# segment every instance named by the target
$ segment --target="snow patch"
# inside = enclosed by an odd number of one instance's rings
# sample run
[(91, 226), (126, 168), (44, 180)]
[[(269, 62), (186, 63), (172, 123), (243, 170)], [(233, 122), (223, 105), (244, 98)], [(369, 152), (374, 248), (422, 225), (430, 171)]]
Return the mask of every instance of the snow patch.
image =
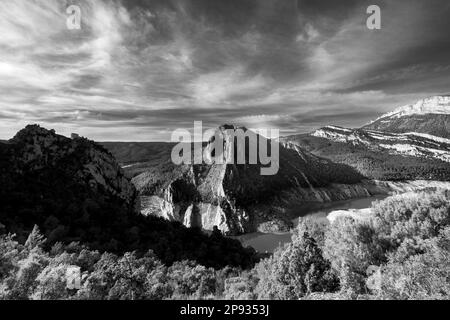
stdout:
[(448, 151), (431, 148), (416, 146), (408, 144), (391, 144), (393, 145), (385, 144), (380, 144), (379, 146), (385, 149), (392, 150), (399, 154), (420, 157), (430, 157), (441, 160), (446, 162), (450, 162), (450, 152)]
[(387, 118), (400, 118), (405, 116), (414, 115), (439, 114), (443, 114), (447, 115), (450, 114), (450, 96), (435, 96), (429, 98), (420, 100), (414, 104), (412, 104), (400, 107), (389, 113), (383, 115), (370, 123), (371, 124), (379, 120)]
[(424, 138), (430, 140), (440, 143), (449, 144), (450, 146), (450, 139), (442, 138), (444, 137), (439, 137), (428, 134), (422, 133), (410, 132), (405, 134), (405, 135), (410, 136), (415, 136)]

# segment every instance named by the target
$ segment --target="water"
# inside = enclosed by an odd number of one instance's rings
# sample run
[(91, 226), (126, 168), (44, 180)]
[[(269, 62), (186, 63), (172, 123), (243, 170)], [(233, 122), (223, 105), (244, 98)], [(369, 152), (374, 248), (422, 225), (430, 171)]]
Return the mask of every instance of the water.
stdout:
[[(260, 252), (273, 252), (278, 247), (291, 241), (292, 236), (292, 232), (287, 232), (283, 233), (252, 233), (236, 237), (241, 241), (244, 246), (250, 246)], [(330, 212), (338, 210), (361, 209), (370, 208), (372, 203), (377, 200), (383, 200), (388, 196), (384, 195), (378, 195), (378, 196), (356, 199), (326, 203), (320, 205), (320, 208), (313, 209), (307, 216), (318, 220), (328, 221), (327, 217)], [(295, 226), (297, 225), (300, 218), (297, 218), (293, 220)]]

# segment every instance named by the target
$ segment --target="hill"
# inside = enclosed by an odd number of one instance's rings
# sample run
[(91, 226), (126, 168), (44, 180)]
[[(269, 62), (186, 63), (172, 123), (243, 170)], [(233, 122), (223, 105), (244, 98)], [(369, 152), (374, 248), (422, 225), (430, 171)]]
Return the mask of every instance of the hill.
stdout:
[(136, 209), (139, 204), (136, 191), (134, 187), (112, 155), (103, 147), (84, 138), (71, 139), (58, 135), (53, 131), (34, 125), (25, 128), (6, 144), (0, 144), (0, 221), (3, 231), (17, 234), (17, 239), (23, 243), (34, 225), (38, 225), (47, 239), (46, 245), (48, 249), (57, 242), (79, 242), (93, 249), (117, 253), (132, 251), (144, 253), (152, 249), (165, 264), (187, 259), (196, 261), (206, 266), (221, 267), (228, 265), (246, 267), (253, 264), (256, 258), (255, 253), (252, 249), (243, 249), (239, 241), (228, 239), (215, 231), (210, 237), (196, 228), (188, 229), (178, 223), (171, 223), (157, 217), (145, 217)]

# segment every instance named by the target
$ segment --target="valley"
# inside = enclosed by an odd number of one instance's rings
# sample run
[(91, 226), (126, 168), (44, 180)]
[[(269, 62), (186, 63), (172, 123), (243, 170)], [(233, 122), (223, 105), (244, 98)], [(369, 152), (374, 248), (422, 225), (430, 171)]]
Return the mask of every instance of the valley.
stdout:
[[(272, 177), (263, 177), (259, 174), (260, 164), (232, 164), (174, 165), (169, 158), (174, 143), (104, 143), (122, 165), (126, 175), (131, 179), (139, 194), (141, 213), (181, 223), (188, 227), (197, 227), (210, 232), (216, 225), (225, 235), (237, 235), (259, 232), (270, 234), (288, 232), (294, 227), (293, 218), (307, 214), (311, 207), (380, 196), (421, 189), (450, 181), (450, 141), (448, 135), (449, 98), (444, 95), (421, 100), (414, 104), (402, 107), (378, 118), (362, 128), (352, 129), (330, 125), (310, 133), (279, 138), (280, 168), (278, 174)], [(231, 141), (225, 138), (224, 151), (232, 147)], [(207, 152), (210, 147), (208, 142), (203, 142), (203, 150)], [(256, 141), (263, 138), (254, 133)], [(224, 131), (225, 126), (216, 129)]]
[[(393, 194), (439, 189), (450, 190), (450, 141), (445, 134), (436, 137), (422, 128), (421, 132), (390, 132), (364, 128), (350, 129), (331, 125), (307, 134), (279, 138), (279, 171), (273, 176), (260, 175), (262, 164), (213, 163), (174, 165), (170, 156), (174, 144), (161, 142), (136, 143), (108, 142), (98, 145), (76, 135), (69, 139), (37, 126), (29, 126), (6, 143), (2, 142), (2, 157), (8, 163), (15, 159), (14, 171), (3, 172), (3, 180), (11, 179), (17, 183), (8, 186), (12, 191), (22, 187), (22, 172), (37, 175), (47, 198), (52, 191), (51, 185), (46, 182), (54, 166), (61, 176), (75, 173), (73, 185), (84, 190), (77, 201), (88, 207), (93, 206), (96, 198), (106, 201), (114, 198), (127, 216), (137, 209), (141, 217), (157, 218), (209, 233), (216, 229), (226, 236), (238, 237), (244, 245), (251, 245), (263, 252), (273, 250), (279, 242), (287, 242), (300, 217), (308, 216), (322, 220), (328, 212), (343, 209), (366, 209), (374, 199), (382, 199)], [(58, 206), (53, 205), (55, 224), (40, 214), (34, 214), (44, 223), (49, 223), (52, 236), (55, 240), (69, 235), (89, 239), (89, 235), (65, 224), (72, 224)], [(418, 103), (420, 108), (409, 108), (407, 113), (395, 112), (381, 118), (385, 124), (393, 117), (397, 122), (415, 112), (430, 119), (445, 116), (447, 107), (441, 109), (443, 100), (437, 98)], [(232, 151), (234, 137), (227, 136), (230, 125), (217, 128), (225, 137), (223, 144), (225, 153)], [(252, 131), (242, 128), (255, 141), (265, 143), (270, 141)], [(73, 201), (61, 189), (59, 196), (64, 203)], [(210, 142), (203, 142), (203, 152), (212, 152)], [(2, 220), (22, 232), (21, 228), (6, 217)], [(84, 225), (90, 214), (86, 214), (78, 223)], [(441, 104), (433, 109), (429, 104), (434, 101)], [(106, 243), (106, 248), (114, 249), (114, 243)], [(66, 164), (67, 172), (60, 168), (60, 164)], [(439, 132), (447, 130), (444, 125)]]
[[(0, 300), (101, 301), (111, 306), (101, 311), (131, 313), (115, 301), (138, 300), (152, 318), (161, 314), (168, 319), (227, 318), (250, 316), (278, 319), (305, 314), (304, 304), (310, 304), (314, 315), (328, 310), (337, 316), (337, 303), (331, 308), (316, 308), (316, 300), (450, 300), (450, 18), (450, 0), (384, 0), (374, 4), (368, 1), (298, 0), (18, 0), (0, 2)], [(28, 310), (11, 303), (12, 315)], [(348, 316), (350, 308), (343, 306), (343, 315)], [(76, 312), (87, 313), (75, 303)], [(285, 300), (314, 302), (281, 303)]]
[[(441, 241), (439, 227), (448, 224), (448, 193), (450, 189), (449, 144), (445, 126), (436, 129), (443, 135), (436, 136), (422, 126), (420, 133), (406, 127), (404, 132), (390, 132), (364, 128), (352, 129), (330, 125), (309, 133), (277, 139), (279, 154), (279, 170), (275, 176), (260, 175), (263, 164), (210, 163), (175, 165), (170, 156), (174, 144), (161, 142), (155, 143), (94, 142), (74, 134), (71, 139), (33, 124), (20, 131), (10, 140), (0, 143), (0, 196), (0, 232), (14, 232), (17, 240), (3, 236), (3, 243), (18, 247), (17, 252), (27, 252), (27, 242), (42, 246), (45, 263), (58, 259), (60, 252), (80, 251), (80, 256), (89, 249), (94, 258), (90, 268), (102, 269), (103, 264), (117, 266), (131, 258), (138, 265), (149, 263), (146, 268), (151, 271), (153, 262), (169, 266), (161, 272), (171, 278), (194, 269), (214, 278), (213, 282), (223, 287), (227, 297), (234, 296), (234, 286), (251, 286), (253, 275), (258, 274), (258, 286), (264, 286), (267, 269), (277, 276), (281, 271), (276, 268), (279, 263), (296, 263), (305, 257), (312, 257), (321, 271), (317, 279), (323, 282), (329, 292), (334, 292), (338, 283), (335, 275), (327, 275), (331, 267), (339, 271), (340, 258), (349, 256), (353, 268), (359, 268), (355, 262), (354, 247), (363, 246), (362, 254), (374, 253), (354, 275), (363, 274), (376, 258), (376, 266), (386, 263), (391, 248), (401, 255), (403, 251), (398, 245), (396, 229), (399, 222), (407, 226), (418, 221), (422, 226), (405, 238), (405, 247), (418, 238), (414, 234), (422, 232), (436, 241)], [(377, 253), (384, 240), (378, 237), (391, 228), (393, 233), (390, 246)], [(223, 142), (224, 152), (231, 152), (235, 146), (229, 136)], [(265, 138), (250, 131), (246, 131), (257, 142), (268, 143)], [(442, 114), (428, 114), (422, 107), (420, 117), (439, 118)], [(212, 152), (210, 140), (202, 144), (203, 152)], [(367, 276), (363, 276), (355, 285), (356, 289), (364, 287)], [(267, 298), (267, 289), (257, 289), (259, 297)], [(373, 240), (382, 242), (372, 251), (368, 250)], [(164, 284), (165, 279), (154, 275), (151, 281)], [(176, 297), (176, 289), (172, 288), (164, 295)], [(449, 264), (438, 259), (432, 265)], [(432, 251), (426, 251), (430, 257), (436, 257)], [(114, 297), (114, 290), (110, 288), (109, 294)], [(154, 292), (151, 297), (161, 297)]]
[[(128, 176), (133, 176), (132, 181), (141, 197), (141, 212), (145, 215), (155, 215), (171, 221), (178, 221), (189, 227), (197, 227), (210, 231), (216, 226), (225, 234), (233, 235), (255, 231), (288, 230), (292, 227), (289, 217), (289, 212), (294, 204), (310, 200), (327, 201), (343, 199), (353, 196), (366, 196), (368, 191), (355, 185), (365, 178), (348, 166), (337, 164), (325, 159), (317, 157), (292, 144), (279, 144), (279, 160), (280, 166), (277, 174), (272, 176), (264, 176), (260, 174), (263, 164), (214, 163), (210, 164), (176, 165), (169, 161), (161, 161), (155, 164), (153, 158), (148, 162), (129, 167), (130, 161), (119, 157), (119, 162), (128, 164), (124, 168)], [(224, 152), (229, 152), (234, 147), (230, 137), (225, 137)], [(254, 140), (268, 142), (265, 138), (245, 129), (249, 135), (254, 135)], [(157, 155), (161, 159), (170, 159), (169, 150)], [(210, 143), (205, 143), (203, 147), (206, 153), (210, 149)], [(145, 152), (151, 154), (151, 145), (147, 145)], [(221, 127), (222, 134), (228, 135), (228, 131)], [(335, 192), (329, 192), (329, 186)], [(156, 145), (158, 151), (160, 146)]]

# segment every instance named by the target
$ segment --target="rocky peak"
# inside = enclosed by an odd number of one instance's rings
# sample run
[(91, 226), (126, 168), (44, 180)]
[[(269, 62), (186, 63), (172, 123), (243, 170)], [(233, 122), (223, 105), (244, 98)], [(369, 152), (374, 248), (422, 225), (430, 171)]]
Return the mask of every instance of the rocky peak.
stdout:
[[(269, 166), (262, 163), (259, 156), (254, 164), (249, 161), (249, 144), (247, 139), (245, 150), (245, 162), (232, 161), (220, 163), (214, 162), (201, 164), (177, 166), (172, 163), (165, 163), (135, 177), (133, 181), (143, 199), (143, 213), (160, 215), (170, 220), (177, 220), (189, 226), (195, 226), (211, 231), (215, 225), (224, 233), (240, 233), (253, 229), (259, 220), (266, 220), (270, 216), (276, 216), (280, 224), (289, 223), (283, 220), (285, 207), (289, 197), (298, 192), (314, 192), (315, 188), (325, 187), (333, 183), (355, 183), (360, 181), (361, 177), (348, 168), (334, 164), (327, 160), (318, 158), (299, 147), (288, 143), (280, 143), (276, 140), (279, 156), (270, 160), (280, 165), (275, 175), (261, 175), (261, 168)], [(222, 134), (225, 160), (233, 159), (228, 156), (232, 150), (234, 136), (225, 130), (235, 130), (240, 128), (232, 125), (223, 125), (217, 129)], [(269, 141), (265, 137), (245, 128), (241, 128), (247, 137), (257, 143), (258, 149), (260, 142)], [(214, 157), (213, 138), (203, 147)], [(272, 210), (275, 202), (279, 204), (280, 212)], [(266, 150), (271, 154), (271, 143)], [(234, 155), (236, 160), (236, 145), (234, 145)]]
[(61, 141), (63, 137), (56, 134), (55, 130), (48, 130), (37, 125), (28, 125), (23, 129), (18, 132), (10, 141), (10, 143), (21, 144), (34, 144), (34, 145), (38, 144), (43, 146), (47, 146), (52, 144), (57, 141)]
[(100, 189), (119, 197), (128, 202), (134, 201), (135, 195), (134, 187), (126, 178), (121, 168), (114, 158), (106, 149), (92, 141), (84, 138), (71, 139), (58, 134), (53, 130), (48, 130), (37, 125), (29, 125), (15, 135), (9, 142), (12, 149), (11, 157), (10, 161), (17, 172), (25, 173), (40, 170), (51, 170), (51, 168), (55, 168), (72, 172), (75, 178), (82, 183), (88, 183), (89, 187), (93, 189)]

